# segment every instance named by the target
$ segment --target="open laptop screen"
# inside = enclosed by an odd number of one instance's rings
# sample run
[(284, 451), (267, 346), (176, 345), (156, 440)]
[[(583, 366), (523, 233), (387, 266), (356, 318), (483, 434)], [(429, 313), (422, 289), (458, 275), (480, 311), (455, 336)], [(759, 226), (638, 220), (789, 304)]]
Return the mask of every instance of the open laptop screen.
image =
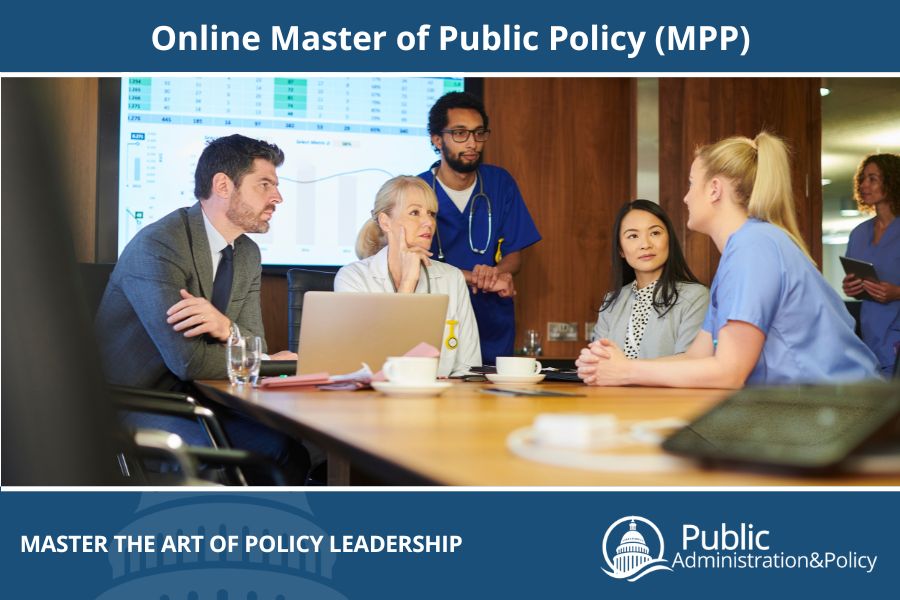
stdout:
[(445, 325), (449, 296), (440, 294), (348, 293), (337, 292), (307, 292), (304, 297), (299, 342), (297, 374), (324, 372), (342, 374), (358, 370), (365, 361), (374, 372), (380, 370), (387, 356), (401, 356), (423, 341), (439, 349)]

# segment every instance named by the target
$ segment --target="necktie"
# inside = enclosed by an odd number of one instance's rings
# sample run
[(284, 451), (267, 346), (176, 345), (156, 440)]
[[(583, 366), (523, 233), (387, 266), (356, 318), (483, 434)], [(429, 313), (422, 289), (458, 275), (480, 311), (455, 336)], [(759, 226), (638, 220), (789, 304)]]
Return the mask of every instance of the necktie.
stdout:
[(229, 245), (224, 248), (221, 252), (222, 256), (217, 269), (213, 284), (212, 304), (223, 314), (227, 314), (226, 313), (230, 299), (234, 270), (233, 265), (233, 248)]

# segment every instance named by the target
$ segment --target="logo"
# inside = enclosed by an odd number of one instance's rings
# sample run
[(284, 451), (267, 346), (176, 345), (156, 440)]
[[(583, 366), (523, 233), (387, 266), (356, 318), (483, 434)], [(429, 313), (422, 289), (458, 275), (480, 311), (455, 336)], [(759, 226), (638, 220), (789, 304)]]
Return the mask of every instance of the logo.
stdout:
[[(657, 526), (648, 519), (638, 516), (626, 516), (617, 520), (607, 529), (602, 542), (604, 559), (611, 570), (602, 569), (611, 577), (633, 582), (652, 572), (660, 570), (672, 571), (664, 557), (664, 540)], [(609, 544), (616, 539), (620, 539), (614, 550), (614, 557), (610, 560)], [(654, 559), (650, 546), (658, 550)], [(645, 534), (651, 539), (649, 545)], [(650, 537), (651, 532), (654, 537)]]

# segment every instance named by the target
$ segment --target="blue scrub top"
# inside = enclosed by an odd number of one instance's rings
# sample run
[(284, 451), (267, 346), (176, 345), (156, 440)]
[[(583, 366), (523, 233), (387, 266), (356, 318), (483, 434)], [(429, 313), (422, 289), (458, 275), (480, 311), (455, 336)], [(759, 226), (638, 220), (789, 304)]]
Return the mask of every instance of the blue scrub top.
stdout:
[[(868, 220), (857, 226), (850, 234), (846, 256), (874, 264), (879, 280), (895, 285), (900, 285), (900, 218), (895, 218), (886, 229), (877, 245), (873, 244), (875, 219)], [(881, 303), (871, 300), (862, 300), (860, 315), (862, 338), (877, 356), (884, 377), (890, 377), (894, 366), (896, 349), (900, 343), (900, 300), (887, 303)]]
[(728, 239), (711, 287), (709, 307), (702, 329), (710, 333), (716, 345), (720, 329), (730, 320), (748, 322), (765, 333), (765, 341), (758, 361), (747, 380), (747, 384), (833, 383), (879, 378), (879, 371), (875, 356), (854, 333), (854, 322), (840, 298), (805, 255), (781, 228), (751, 217)]
[[(503, 255), (524, 249), (541, 239), (514, 179), (505, 169), (490, 165), (480, 165), (479, 171), (484, 193), (490, 200), (492, 215), (491, 235), (488, 240), (488, 203), (483, 196), (478, 196), (480, 187), (477, 181), (464, 211), (460, 211), (443, 189), (430, 169), (419, 176), (435, 189), (439, 204), (437, 226), (440, 238), (436, 235), (432, 244), (433, 260), (439, 256), (438, 238), (443, 251), (445, 262), (463, 270), (471, 270), (478, 264), (497, 265), (495, 260), (499, 240), (503, 240), (500, 250)], [(472, 306), (478, 323), (483, 363), (493, 365), (497, 356), (513, 355), (515, 336), (514, 304), (512, 298), (502, 298), (496, 293), (471, 294)], [(478, 250), (485, 249), (484, 255), (471, 251), (469, 241), (469, 216), (475, 198), (471, 229), (473, 246)]]

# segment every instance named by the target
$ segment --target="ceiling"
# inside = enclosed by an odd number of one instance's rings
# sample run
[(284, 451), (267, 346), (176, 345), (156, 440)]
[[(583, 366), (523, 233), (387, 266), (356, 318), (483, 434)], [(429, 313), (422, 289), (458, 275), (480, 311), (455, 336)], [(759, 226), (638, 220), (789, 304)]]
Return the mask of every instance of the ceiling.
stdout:
[(841, 209), (854, 209), (856, 205), (852, 198), (852, 181), (858, 162), (868, 154), (882, 152), (900, 153), (900, 78), (825, 78), (822, 85), (831, 92), (822, 98), (822, 179), (832, 181), (823, 187), (823, 237), (826, 243), (845, 243), (848, 232), (868, 216), (847, 217), (840, 214)]

